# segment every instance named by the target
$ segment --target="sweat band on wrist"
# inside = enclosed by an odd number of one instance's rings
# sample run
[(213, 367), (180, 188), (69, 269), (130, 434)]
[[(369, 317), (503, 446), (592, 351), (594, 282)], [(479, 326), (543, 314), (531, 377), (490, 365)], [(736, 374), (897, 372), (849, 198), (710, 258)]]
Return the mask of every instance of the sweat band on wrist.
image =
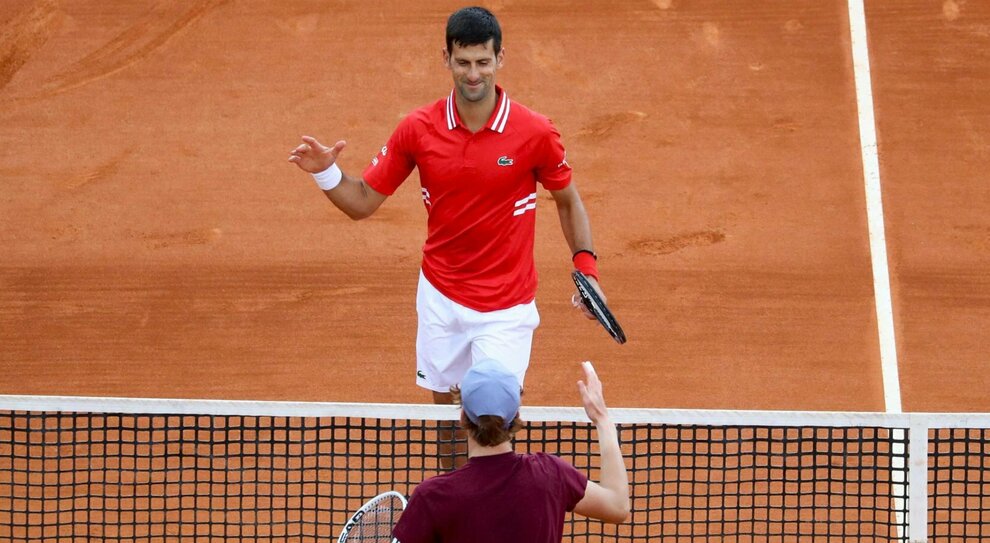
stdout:
[(597, 280), (599, 279), (599, 275), (597, 267), (597, 255), (593, 252), (589, 250), (578, 250), (573, 256), (572, 261), (576, 269), (589, 276), (593, 277)]
[(572, 259), (581, 253), (586, 253), (592, 256), (592, 257), (596, 262), (598, 258), (597, 255), (594, 251), (587, 249), (580, 249), (572, 255)]
[(311, 174), (319, 187), (325, 191), (334, 189), (340, 182), (342, 178), (342, 172), (335, 162), (330, 167), (320, 172)]

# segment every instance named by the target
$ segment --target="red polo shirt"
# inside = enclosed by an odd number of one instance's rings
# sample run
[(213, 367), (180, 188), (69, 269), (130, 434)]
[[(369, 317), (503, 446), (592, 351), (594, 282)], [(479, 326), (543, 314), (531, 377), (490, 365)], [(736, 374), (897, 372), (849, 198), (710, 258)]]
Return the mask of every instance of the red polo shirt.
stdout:
[(533, 256), (537, 182), (549, 190), (563, 189), (569, 185), (572, 175), (559, 134), (549, 119), (512, 101), (500, 87), (496, 87), (497, 105), (485, 128), (473, 134), (461, 124), (455, 105), (454, 94), (414, 111), (402, 120), (390, 138), (363, 173), (364, 180), (379, 193), (391, 195), (415, 168), (419, 169), (424, 204), (428, 215), (428, 233), (423, 249), (422, 271), (433, 286), (455, 302), (479, 311), (493, 311), (532, 301), (535, 297), (537, 277)]

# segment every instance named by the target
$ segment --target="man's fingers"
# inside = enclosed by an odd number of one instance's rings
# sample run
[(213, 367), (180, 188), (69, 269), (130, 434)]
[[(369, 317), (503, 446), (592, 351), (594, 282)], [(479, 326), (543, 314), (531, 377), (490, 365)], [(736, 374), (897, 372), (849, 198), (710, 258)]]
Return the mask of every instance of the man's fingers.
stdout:
[(591, 362), (586, 360), (582, 365), (584, 369), (586, 377), (586, 386), (590, 393), (595, 399), (596, 403), (600, 403), (604, 407), (604, 402), (602, 384)]
[(582, 363), (587, 379), (591, 382), (596, 383), (600, 381), (595, 370), (591, 361), (585, 361)]
[(601, 286), (597, 279), (592, 276), (587, 276), (589, 282), (602, 300), (602, 302), (607, 304), (607, 298), (603, 291)]
[(587, 319), (595, 321), (596, 317), (583, 301), (579, 292), (575, 292), (572, 296), (571, 301), (573, 306), (579, 309)]
[(312, 173), (324, 170), (330, 165), (336, 162), (337, 156), (347, 143), (342, 140), (336, 142), (333, 147), (327, 147), (320, 143), (316, 138), (306, 135), (302, 135), (301, 138), (303, 142), (295, 147), (290, 153), (289, 162), (292, 162), (305, 171)]
[(585, 378), (578, 381), (578, 385), (586, 413), (593, 422), (597, 423), (603, 417), (607, 417), (607, 410), (605, 404), (601, 382), (593, 365), (590, 361), (583, 361), (582, 366)]
[(585, 375), (586, 388), (597, 391), (600, 387), (600, 381), (594, 368), (590, 361), (584, 361), (582, 365)]
[(324, 148), (325, 152), (329, 153), (335, 163), (337, 161), (338, 157), (346, 145), (346, 141), (340, 140), (335, 143), (332, 147), (328, 148)]
[(596, 403), (595, 398), (592, 392), (589, 388), (588, 384), (581, 380), (580, 379), (577, 383), (581, 397), (582, 403), (589, 417), (590, 418), (594, 419), (595, 413), (594, 414)]
[(572, 305), (576, 308), (582, 311), (582, 312), (587, 318), (594, 319), (594, 316), (584, 303), (579, 293), (575, 291), (571, 298)]
[(591, 318), (595, 318), (591, 312), (586, 305), (582, 299), (579, 293), (575, 292), (571, 298), (572, 306), (580, 310), (585, 316)]

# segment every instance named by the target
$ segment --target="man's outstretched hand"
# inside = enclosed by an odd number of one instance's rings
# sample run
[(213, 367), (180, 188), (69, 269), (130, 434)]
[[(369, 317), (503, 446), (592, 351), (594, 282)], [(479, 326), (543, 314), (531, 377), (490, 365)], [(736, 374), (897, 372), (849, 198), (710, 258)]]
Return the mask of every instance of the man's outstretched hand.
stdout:
[(338, 141), (331, 147), (326, 147), (313, 137), (307, 136), (302, 136), (303, 143), (297, 147), (292, 151), (288, 160), (294, 163), (303, 170), (310, 173), (318, 173), (324, 171), (336, 162), (337, 158), (346, 145), (346, 141), (342, 140)]

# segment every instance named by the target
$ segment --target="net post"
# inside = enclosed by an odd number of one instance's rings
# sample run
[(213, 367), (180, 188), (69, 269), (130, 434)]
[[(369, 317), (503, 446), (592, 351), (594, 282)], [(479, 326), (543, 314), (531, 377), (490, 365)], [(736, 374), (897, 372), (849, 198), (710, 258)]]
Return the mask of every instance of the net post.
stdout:
[(928, 438), (929, 426), (928, 421), (922, 416), (916, 415), (911, 418), (908, 458), (909, 469), (908, 474), (908, 486), (910, 493), (908, 502), (909, 506), (908, 537), (910, 543), (926, 543), (928, 532), (927, 519), (928, 507)]
[[(892, 447), (891, 452), (891, 494), (897, 541), (906, 541), (908, 535), (905, 531), (905, 521), (910, 522), (910, 517), (905, 519), (905, 506), (908, 502), (908, 478), (905, 474), (905, 468), (910, 469), (904, 444), (910, 437), (910, 424), (909, 429), (897, 428), (891, 428)], [(908, 533), (911, 527), (908, 525)]]

